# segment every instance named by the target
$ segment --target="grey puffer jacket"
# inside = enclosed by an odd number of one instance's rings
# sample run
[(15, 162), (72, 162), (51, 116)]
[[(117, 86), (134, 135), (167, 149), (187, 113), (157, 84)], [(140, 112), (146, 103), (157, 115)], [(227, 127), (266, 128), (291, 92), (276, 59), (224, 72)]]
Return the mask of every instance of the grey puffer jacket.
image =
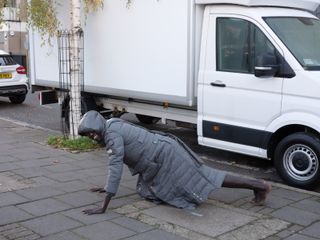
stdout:
[(208, 167), (202, 164), (198, 157), (180, 140), (172, 135), (151, 131), (139, 126), (134, 125), (121, 119), (110, 119), (106, 121), (97, 111), (89, 111), (83, 117), (80, 123), (79, 130), (79, 134), (91, 132), (99, 133), (104, 137), (104, 141), (106, 145), (112, 152), (109, 163), (109, 169), (105, 189), (109, 193), (116, 194), (119, 186), (123, 168), (123, 163), (127, 165), (133, 175), (139, 174), (137, 186), (137, 191), (142, 197), (150, 199), (157, 202), (164, 202), (180, 208), (193, 208), (207, 199), (209, 194), (215, 189), (221, 187), (225, 173)]

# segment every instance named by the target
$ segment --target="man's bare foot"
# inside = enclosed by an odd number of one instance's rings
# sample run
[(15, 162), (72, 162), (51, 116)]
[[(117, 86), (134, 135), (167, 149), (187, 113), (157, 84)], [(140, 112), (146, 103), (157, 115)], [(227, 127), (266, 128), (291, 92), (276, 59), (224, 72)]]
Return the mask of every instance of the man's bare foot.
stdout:
[(264, 181), (263, 180), (264, 190), (254, 190), (254, 196), (255, 196), (252, 200), (253, 203), (258, 206), (264, 205), (266, 199), (268, 194), (269, 194), (272, 189), (271, 183)]
[(105, 209), (99, 207), (99, 208), (90, 209), (86, 209), (82, 211), (84, 214), (90, 215), (97, 214), (101, 214), (105, 213)]
[(90, 191), (93, 192), (103, 193), (106, 192), (104, 188), (98, 187), (93, 187), (95, 188), (91, 188)]

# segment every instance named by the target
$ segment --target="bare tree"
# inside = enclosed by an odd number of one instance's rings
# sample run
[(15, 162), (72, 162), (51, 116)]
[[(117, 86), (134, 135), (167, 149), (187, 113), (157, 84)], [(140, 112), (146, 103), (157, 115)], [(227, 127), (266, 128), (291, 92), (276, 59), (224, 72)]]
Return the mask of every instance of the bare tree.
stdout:
[[(71, 10), (70, 14), (71, 18), (71, 46), (70, 59), (71, 63), (70, 76), (71, 80), (70, 97), (70, 108), (71, 112), (69, 113), (71, 121), (70, 122), (70, 137), (74, 138), (78, 137), (78, 128), (81, 116), (81, 83), (80, 54), (79, 50), (80, 40), (80, 36), (82, 32), (81, 19), (81, 0), (70, 0)], [(96, 11), (103, 6), (103, 0), (84, 0), (85, 6), (85, 14)]]
[(71, 46), (70, 57), (71, 63), (70, 76), (71, 81), (70, 92), (70, 110), (73, 110), (69, 113), (72, 120), (70, 123), (70, 136), (75, 139), (78, 135), (78, 126), (80, 121), (81, 115), (81, 92), (80, 85), (81, 87), (80, 78), (80, 55), (79, 51), (80, 39), (80, 35), (82, 31), (81, 26), (81, 0), (71, 0), (71, 13), (70, 11), (71, 19)]

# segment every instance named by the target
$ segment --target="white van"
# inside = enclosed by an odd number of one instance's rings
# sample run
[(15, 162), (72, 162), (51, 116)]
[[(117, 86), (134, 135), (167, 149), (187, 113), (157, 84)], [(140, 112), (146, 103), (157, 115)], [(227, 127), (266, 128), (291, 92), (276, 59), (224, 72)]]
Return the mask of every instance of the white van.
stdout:
[[(86, 110), (92, 108), (92, 103), (117, 112), (133, 112), (144, 122), (151, 122), (160, 118), (196, 124), (199, 144), (273, 160), (280, 175), (286, 182), (292, 185), (305, 188), (311, 188), (320, 183), (320, 20), (311, 13), (319, 6), (319, 0), (229, 0), (225, 1), (213, 0), (169, 0), (153, 1), (147, 0), (135, 1), (130, 8), (126, 8), (121, 0), (107, 0), (102, 11), (88, 17), (84, 30), (84, 89), (83, 93), (86, 97), (83, 105)], [(61, 90), (59, 74), (58, 47), (41, 47), (41, 39), (36, 32), (30, 32), (30, 56), (31, 82), (34, 89), (46, 87)], [(66, 28), (68, 25), (68, 8), (62, 0), (58, 11)]]

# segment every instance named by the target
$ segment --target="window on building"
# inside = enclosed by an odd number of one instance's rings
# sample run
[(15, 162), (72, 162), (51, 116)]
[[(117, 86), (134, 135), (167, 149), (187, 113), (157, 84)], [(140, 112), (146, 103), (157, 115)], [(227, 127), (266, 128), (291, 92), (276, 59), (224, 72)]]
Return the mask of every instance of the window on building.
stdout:
[(15, 0), (8, 0), (6, 4), (6, 7), (11, 7), (16, 8), (17, 6), (17, 1)]

